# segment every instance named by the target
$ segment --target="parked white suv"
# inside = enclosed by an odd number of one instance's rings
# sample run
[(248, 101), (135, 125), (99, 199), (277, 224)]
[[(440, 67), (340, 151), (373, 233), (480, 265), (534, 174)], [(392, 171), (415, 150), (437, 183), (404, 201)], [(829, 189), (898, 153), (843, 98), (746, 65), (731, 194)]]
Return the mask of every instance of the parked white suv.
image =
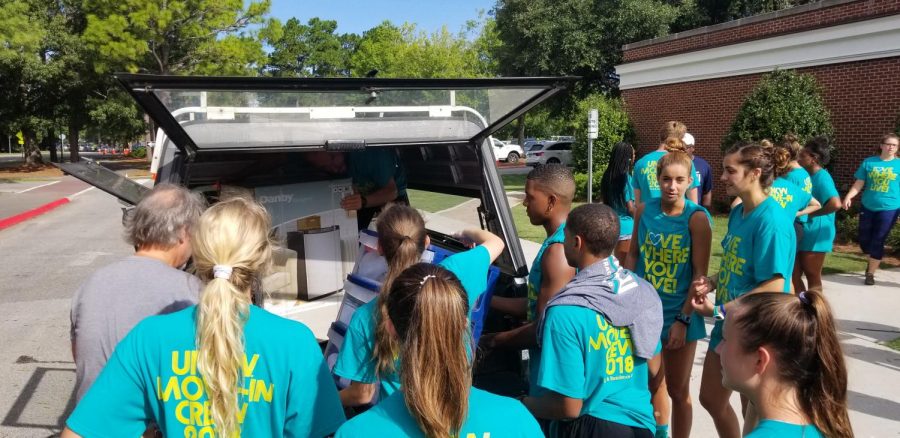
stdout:
[(572, 141), (546, 141), (533, 144), (526, 153), (526, 164), (530, 166), (535, 166), (545, 164), (562, 164), (568, 166), (572, 165)]
[(519, 162), (519, 160), (525, 156), (524, 149), (519, 145), (501, 141), (492, 137), (490, 139), (493, 149), (495, 157), (498, 161), (503, 161), (514, 164)]

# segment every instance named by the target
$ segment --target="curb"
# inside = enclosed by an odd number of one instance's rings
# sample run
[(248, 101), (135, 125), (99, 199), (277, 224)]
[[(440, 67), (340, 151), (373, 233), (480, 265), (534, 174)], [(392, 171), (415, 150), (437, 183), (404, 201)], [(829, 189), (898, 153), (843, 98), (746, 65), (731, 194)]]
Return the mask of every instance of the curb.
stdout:
[(7, 228), (32, 218), (48, 212), (58, 207), (66, 204), (70, 202), (69, 197), (64, 197), (30, 210), (10, 217), (0, 219), (0, 230)]

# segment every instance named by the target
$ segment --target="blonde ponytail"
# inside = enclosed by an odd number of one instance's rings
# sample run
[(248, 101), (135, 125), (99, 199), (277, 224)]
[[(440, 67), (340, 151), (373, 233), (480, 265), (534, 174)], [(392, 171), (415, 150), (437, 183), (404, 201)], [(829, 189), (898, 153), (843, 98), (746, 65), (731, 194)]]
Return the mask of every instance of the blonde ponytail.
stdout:
[(387, 315), (385, 305), (394, 279), (407, 268), (419, 262), (425, 249), (427, 233), (425, 228), (423, 219), (416, 209), (403, 205), (397, 204), (389, 207), (379, 215), (377, 226), (379, 245), (388, 263), (388, 271), (382, 285), (377, 304), (374, 354), (376, 361), (376, 373), (380, 376), (386, 376), (394, 371), (394, 365), (398, 352), (397, 341), (388, 333), (386, 325)]
[(242, 378), (241, 367), (245, 355), (243, 329), (249, 314), (251, 286), (259, 276), (267, 270), (271, 262), (272, 245), (269, 239), (270, 218), (264, 208), (252, 201), (236, 198), (216, 204), (203, 214), (192, 238), (195, 271), (201, 279), (208, 282), (202, 293), (197, 313), (196, 341), (198, 350), (197, 367), (204, 380), (206, 396), (210, 404), (210, 413), (219, 437), (231, 437), (240, 432), (241, 427), (237, 420), (239, 391)]

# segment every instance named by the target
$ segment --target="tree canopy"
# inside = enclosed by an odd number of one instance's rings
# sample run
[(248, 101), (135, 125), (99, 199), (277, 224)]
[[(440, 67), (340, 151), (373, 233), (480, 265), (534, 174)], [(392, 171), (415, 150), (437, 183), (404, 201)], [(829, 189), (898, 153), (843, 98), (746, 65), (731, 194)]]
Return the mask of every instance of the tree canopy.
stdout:
[[(585, 78), (566, 96), (553, 100), (547, 108), (534, 112), (532, 133), (551, 135), (578, 128), (566, 120), (583, 119), (578, 109), (600, 93), (612, 99), (618, 94), (614, 66), (621, 61), (621, 45), (673, 32), (800, 4), (810, 0), (499, 0), (489, 14), (482, 13), (459, 30), (422, 31), (416, 24), (383, 22), (360, 34), (338, 32), (339, 22), (317, 18), (279, 20), (269, 16), (270, 0), (8, 0), (0, 4), (0, 128), (11, 134), (22, 129), (31, 151), (51, 146), (61, 133), (66, 133), (73, 159), (77, 159), (78, 136), (90, 125), (106, 141), (130, 141), (147, 130), (143, 115), (113, 80), (110, 73), (122, 71), (160, 74), (231, 75), (267, 75), (283, 77), (361, 77), (377, 72), (377, 77), (457, 78), (464, 77), (577, 75)], [(525, 135), (524, 119), (519, 119), (518, 136)]]

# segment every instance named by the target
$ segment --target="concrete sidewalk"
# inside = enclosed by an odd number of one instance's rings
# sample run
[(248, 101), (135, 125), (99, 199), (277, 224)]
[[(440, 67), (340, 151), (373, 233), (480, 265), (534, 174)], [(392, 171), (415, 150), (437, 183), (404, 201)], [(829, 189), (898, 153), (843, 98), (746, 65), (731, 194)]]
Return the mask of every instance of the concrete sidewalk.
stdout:
[[(900, 336), (900, 270), (879, 271), (876, 286), (864, 286), (862, 274), (837, 274), (824, 276), (824, 289), (835, 316), (849, 374), (848, 393), (851, 420), (856, 437), (900, 437), (900, 403), (897, 398), (900, 393), (900, 352), (886, 347), (883, 343)], [(694, 401), (694, 419), (692, 436), (713, 438), (716, 434), (711, 418), (699, 404), (698, 399), (703, 363), (708, 346), (708, 340), (699, 341), (691, 379), (691, 394)], [(737, 395), (732, 396), (732, 406), (740, 413), (740, 401)], [(711, 321), (707, 321), (708, 332), (712, 327)]]

